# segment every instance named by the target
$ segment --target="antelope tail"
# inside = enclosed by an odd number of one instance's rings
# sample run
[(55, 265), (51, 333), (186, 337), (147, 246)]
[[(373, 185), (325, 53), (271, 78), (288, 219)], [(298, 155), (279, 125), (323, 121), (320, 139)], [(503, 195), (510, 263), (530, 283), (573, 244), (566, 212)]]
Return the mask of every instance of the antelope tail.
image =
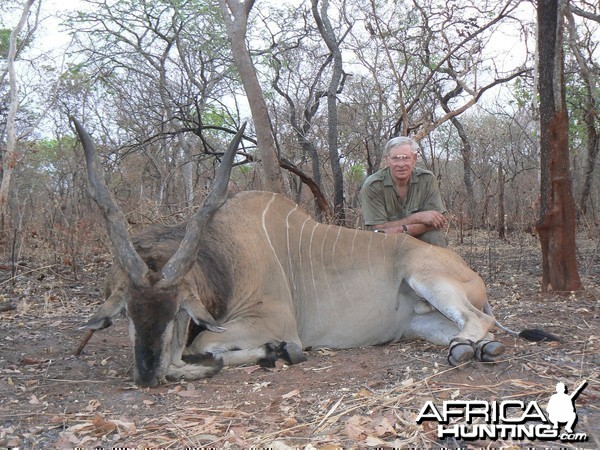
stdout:
[(561, 342), (560, 338), (550, 333), (540, 329), (525, 329), (521, 331), (516, 331), (506, 327), (499, 322), (494, 315), (491, 307), (488, 301), (483, 307), (483, 312), (487, 314), (493, 318), (496, 326), (510, 335), (517, 337), (522, 338), (528, 341), (536, 342), (547, 341), (552, 341)]

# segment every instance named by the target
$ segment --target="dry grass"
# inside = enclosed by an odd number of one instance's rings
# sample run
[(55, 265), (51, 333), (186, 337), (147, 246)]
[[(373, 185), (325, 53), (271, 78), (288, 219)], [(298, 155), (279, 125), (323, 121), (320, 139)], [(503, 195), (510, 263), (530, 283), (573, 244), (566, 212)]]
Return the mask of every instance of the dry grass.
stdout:
[[(533, 344), (498, 333), (508, 348), (506, 359), (494, 365), (475, 363), (464, 367), (448, 368), (444, 351), (423, 342), (338, 351), (309, 352), (309, 361), (289, 368), (281, 366), (269, 371), (252, 367), (229, 369), (204, 382), (170, 384), (154, 390), (140, 390), (131, 384), (131, 359), (124, 320), (108, 330), (96, 333), (79, 359), (72, 356), (84, 333), (77, 330), (97, 305), (102, 283), (97, 267), (106, 268), (106, 261), (81, 267), (81, 283), (54, 271), (41, 280), (34, 267), (13, 284), (0, 279), (4, 303), (12, 302), (17, 308), (1, 314), (0, 332), (0, 447), (14, 445), (26, 448), (109, 447), (125, 445), (134, 448), (179, 448), (190, 446), (229, 448), (267, 447), (276, 448), (355, 448), (360, 447), (435, 448), (443, 447), (504, 448), (597, 448), (600, 444), (600, 323), (598, 311), (600, 265), (597, 238), (583, 240), (578, 251), (585, 291), (565, 295), (539, 293), (539, 256), (535, 241), (527, 237), (518, 242), (499, 241), (480, 234), (456, 249), (486, 280), (497, 317), (512, 328), (538, 326), (563, 337), (563, 344)], [(585, 431), (591, 439), (585, 444), (570, 445), (559, 442), (521, 441), (439, 441), (430, 422), (415, 424), (420, 409), (429, 399), (437, 405), (448, 399), (500, 401), (510, 399), (546, 403), (558, 380), (573, 388), (586, 378), (590, 382), (577, 401), (578, 431)]]

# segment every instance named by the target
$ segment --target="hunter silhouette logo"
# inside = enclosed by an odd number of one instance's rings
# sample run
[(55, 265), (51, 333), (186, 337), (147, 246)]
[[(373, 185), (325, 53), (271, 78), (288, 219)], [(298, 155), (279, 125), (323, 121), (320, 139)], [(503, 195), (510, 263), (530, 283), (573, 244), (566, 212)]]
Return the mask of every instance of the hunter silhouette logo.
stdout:
[(559, 423), (566, 423), (565, 431), (568, 433), (573, 433), (573, 427), (578, 419), (577, 416), (575, 406), (575, 400), (587, 384), (587, 380), (584, 380), (579, 386), (571, 395), (567, 395), (567, 390), (565, 384), (561, 382), (557, 383), (556, 388), (556, 393), (552, 395), (548, 403), (547, 410), (549, 420), (552, 422), (554, 430), (559, 428)]
[[(453, 400), (445, 401), (438, 407), (431, 401), (427, 401), (419, 413), (416, 420), (417, 425), (427, 420), (437, 422), (437, 435), (439, 439), (450, 438), (469, 440), (491, 439), (496, 440), (559, 440), (563, 442), (588, 441), (587, 433), (574, 433), (574, 427), (578, 419), (575, 407), (575, 401), (587, 384), (586, 379), (569, 396), (565, 383), (557, 382), (556, 393), (551, 396), (546, 407), (547, 415), (536, 401), (525, 402), (513, 399), (501, 401), (469, 400)], [(560, 431), (560, 424), (565, 424), (564, 431)]]

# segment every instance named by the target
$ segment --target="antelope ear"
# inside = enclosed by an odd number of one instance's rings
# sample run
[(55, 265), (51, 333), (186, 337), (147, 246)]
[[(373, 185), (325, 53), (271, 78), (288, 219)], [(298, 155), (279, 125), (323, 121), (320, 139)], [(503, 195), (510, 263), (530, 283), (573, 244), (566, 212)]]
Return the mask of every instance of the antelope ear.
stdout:
[(124, 310), (126, 302), (125, 296), (121, 293), (113, 293), (93, 315), (82, 328), (85, 329), (98, 330), (106, 328), (113, 324), (113, 319)]
[(226, 329), (218, 324), (214, 318), (205, 307), (198, 297), (192, 297), (191, 299), (187, 298), (182, 302), (181, 308), (185, 310), (196, 324), (204, 327), (210, 331), (220, 333), (225, 331)]

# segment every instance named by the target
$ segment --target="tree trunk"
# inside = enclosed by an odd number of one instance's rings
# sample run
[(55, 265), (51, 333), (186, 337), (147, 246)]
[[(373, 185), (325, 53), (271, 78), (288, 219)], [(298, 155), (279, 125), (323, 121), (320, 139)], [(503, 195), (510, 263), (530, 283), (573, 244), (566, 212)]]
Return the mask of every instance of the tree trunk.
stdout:
[(328, 17), (329, 0), (321, 0), (322, 3), (320, 12), (318, 9), (319, 0), (312, 0), (312, 12), (320, 33), (329, 50), (333, 56), (333, 67), (332, 74), (327, 93), (328, 127), (328, 140), (329, 158), (332, 171), (334, 186), (334, 193), (333, 197), (334, 209), (334, 223), (341, 225), (345, 225), (344, 196), (344, 189), (343, 172), (341, 166), (338, 145), (338, 113), (337, 100), (338, 90), (341, 84), (343, 72), (342, 61), (342, 55), (334, 32)]
[(505, 231), (505, 204), (504, 200), (505, 188), (505, 182), (504, 169), (501, 161), (498, 168), (498, 235), (500, 239), (505, 239), (506, 236)]
[(9, 101), (6, 127), (7, 137), (6, 149), (1, 159), (2, 165), (2, 179), (0, 183), (0, 237), (3, 237), (8, 230), (8, 200), (10, 189), (10, 184), (12, 173), (17, 163), (18, 154), (17, 149), (17, 138), (15, 125), (17, 112), (19, 104), (18, 89), (15, 67), (15, 62), (17, 51), (17, 39), (27, 19), (31, 7), (35, 0), (28, 0), (25, 4), (19, 21), (15, 28), (11, 32), (9, 40), (9, 49), (7, 57), (7, 69), (9, 77), (10, 103)]
[(581, 289), (576, 257), (576, 215), (569, 164), (568, 131), (568, 119), (565, 99), (563, 74), (564, 64), (562, 49), (562, 19), (565, 0), (549, 0), (537, 2), (538, 26), (538, 57), (539, 77), (538, 86), (540, 102), (540, 139), (541, 171), (540, 213), (536, 227), (540, 238), (542, 254), (542, 291), (569, 291)]
[[(308, 140), (305, 136), (297, 133), (299, 142), (303, 151), (309, 155), (311, 159), (312, 177), (315, 187), (318, 191), (318, 194), (315, 194), (316, 212), (317, 220), (321, 222), (325, 220), (330, 220), (333, 215), (326, 200), (324, 203), (319, 197), (326, 198), (323, 193), (322, 180), (320, 168), (320, 163), (317, 150), (314, 144)], [(312, 193), (316, 192), (310, 185)]]
[(587, 155), (585, 172), (583, 185), (579, 200), (579, 210), (584, 217), (587, 213), (587, 207), (591, 191), (592, 184), (596, 161), (600, 150), (600, 138), (598, 128), (600, 116), (597, 106), (597, 75), (594, 71), (594, 68), (589, 66), (585, 59), (581, 49), (578, 45), (577, 28), (571, 10), (567, 7), (566, 12), (567, 23), (570, 37), (569, 42), (569, 46), (576, 59), (579, 69), (579, 73), (583, 81), (585, 94), (585, 114), (583, 119), (586, 128), (587, 140)]
[(253, 8), (254, 0), (245, 0), (241, 2), (237, 0), (219, 0), (229, 39), (231, 43), (233, 59), (240, 76), (249, 104), (254, 123), (262, 166), (264, 173), (265, 190), (286, 195), (287, 193), (280, 168), (278, 154), (267, 107), (264, 97), (250, 53), (245, 42), (249, 11)]
[[(298, 113), (296, 104), (289, 94), (279, 86), (281, 63), (276, 54), (273, 56), (275, 75), (272, 85), (275, 90), (287, 103), (290, 110), (289, 120), (299, 144), (305, 154), (309, 155), (311, 159), (312, 175), (312, 179), (305, 174), (300, 172), (298, 168), (285, 161), (281, 157), (281, 166), (298, 175), (301, 181), (309, 187), (315, 198), (315, 209), (316, 217), (319, 222), (326, 220), (330, 220), (333, 216), (331, 210), (325, 196), (322, 184), (322, 179), (318, 152), (315, 146), (308, 138), (309, 133), (313, 125), (313, 120), (318, 110), (320, 96), (315, 93), (316, 86), (316, 82), (311, 83), (307, 102), (300, 114)], [(293, 170), (289, 168), (293, 166)]]
[(179, 136), (183, 157), (182, 174), (184, 191), (185, 207), (192, 207), (193, 205), (195, 195), (194, 182), (193, 148), (191, 144), (185, 136)]
[(312, 179), (290, 162), (282, 158), (281, 161), (281, 167), (293, 173), (299, 177), (301, 181), (309, 187), (314, 197), (318, 213), (319, 211), (319, 219), (326, 222), (332, 221), (332, 214), (326, 198), (322, 191), (314, 179)]
[[(472, 174), (473, 176), (472, 160), (473, 150), (468, 136), (462, 124), (455, 115), (449, 119), (457, 131), (463, 145), (460, 147), (463, 165), (463, 181), (467, 195), (467, 208), (469, 212), (469, 220), (472, 227), (475, 227), (475, 214), (476, 206)], [(449, 100), (461, 94), (463, 90), (459, 85), (458, 87), (444, 95), (438, 95), (442, 108), (446, 113), (450, 113), (451, 109), (448, 105)]]
[(598, 114), (597, 110), (590, 107), (589, 112), (586, 116), (586, 126), (588, 139), (587, 144), (587, 152), (586, 167), (583, 185), (579, 202), (579, 207), (582, 215), (585, 216), (587, 214), (587, 210), (595, 168), (596, 161), (600, 150), (600, 137), (595, 125), (598, 120)]

